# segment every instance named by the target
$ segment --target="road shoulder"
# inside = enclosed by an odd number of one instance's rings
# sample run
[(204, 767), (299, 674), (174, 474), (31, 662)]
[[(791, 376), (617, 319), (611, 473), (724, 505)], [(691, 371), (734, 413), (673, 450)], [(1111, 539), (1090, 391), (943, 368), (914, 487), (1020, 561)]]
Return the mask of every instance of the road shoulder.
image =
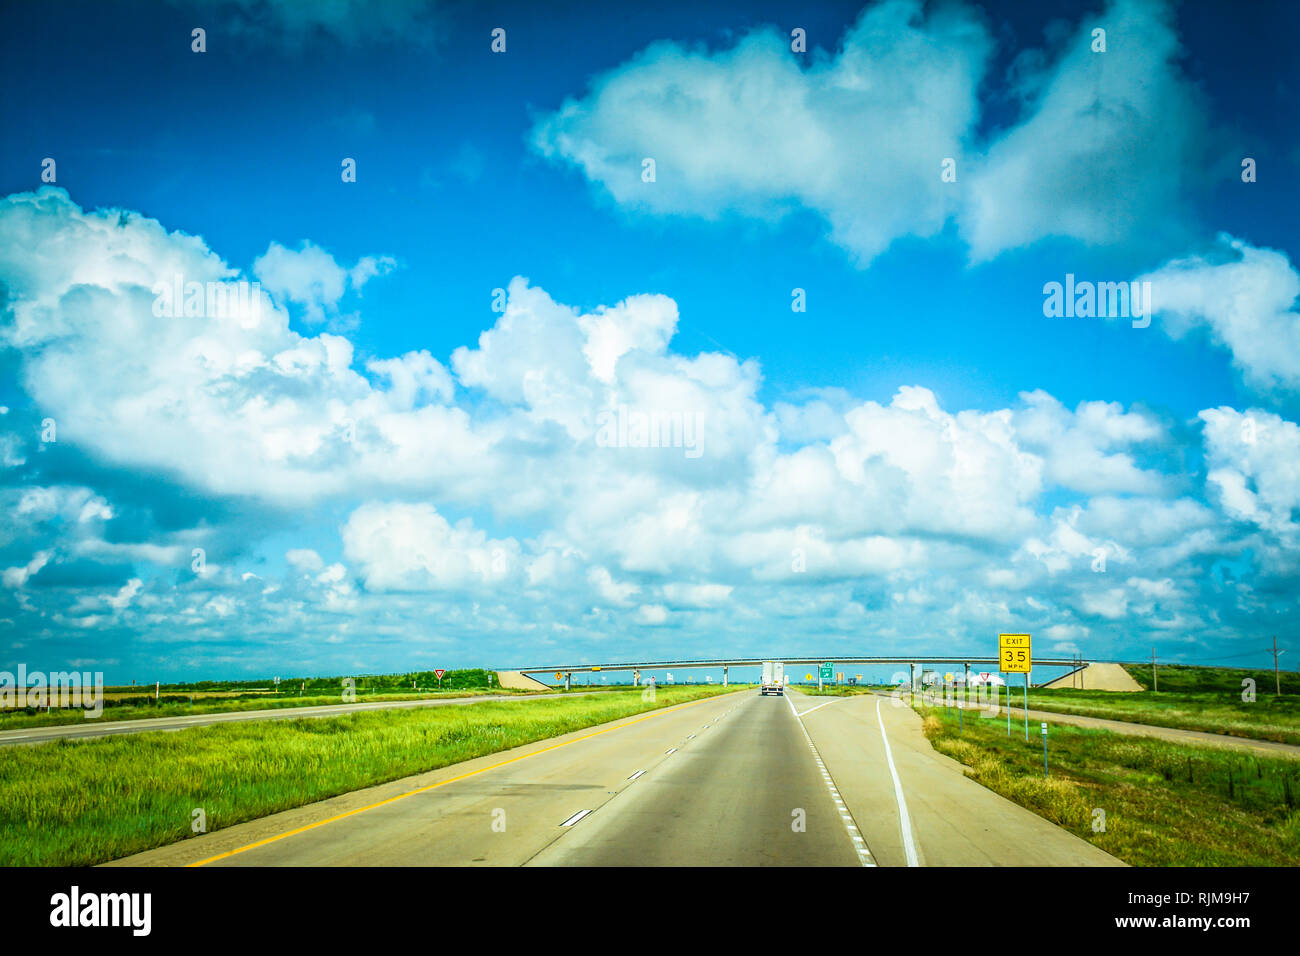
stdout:
[[(900, 810), (880, 729), (883, 723), (909, 817), (917, 864), (924, 866), (1124, 866), (1122, 861), (970, 779), (960, 763), (936, 752), (921, 731), (921, 718), (910, 707), (895, 704), (893, 699), (872, 694), (844, 699), (844, 703), (810, 712), (803, 721), (879, 866), (908, 866)], [(800, 695), (799, 710), (810, 699)]]

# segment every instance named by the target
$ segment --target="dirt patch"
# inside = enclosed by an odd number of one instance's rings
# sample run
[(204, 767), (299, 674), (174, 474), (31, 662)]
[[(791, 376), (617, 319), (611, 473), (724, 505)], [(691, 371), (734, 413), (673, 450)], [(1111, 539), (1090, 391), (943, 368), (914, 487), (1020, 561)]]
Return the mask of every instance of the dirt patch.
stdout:
[(1046, 688), (1066, 688), (1126, 692), (1134, 692), (1143, 690), (1142, 686), (1119, 664), (1107, 663), (1092, 663), (1076, 673), (1063, 676), (1039, 686)]
[(500, 686), (507, 689), (534, 690), (553, 690), (553, 688), (529, 676), (516, 672), (505, 671), (496, 673)]

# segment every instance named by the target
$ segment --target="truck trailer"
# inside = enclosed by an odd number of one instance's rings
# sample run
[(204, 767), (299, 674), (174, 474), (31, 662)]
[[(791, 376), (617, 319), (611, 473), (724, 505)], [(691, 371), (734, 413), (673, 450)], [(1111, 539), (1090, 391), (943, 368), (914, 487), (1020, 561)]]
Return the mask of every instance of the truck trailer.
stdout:
[(775, 694), (783, 696), (785, 683), (784, 662), (765, 661), (762, 666), (761, 695)]

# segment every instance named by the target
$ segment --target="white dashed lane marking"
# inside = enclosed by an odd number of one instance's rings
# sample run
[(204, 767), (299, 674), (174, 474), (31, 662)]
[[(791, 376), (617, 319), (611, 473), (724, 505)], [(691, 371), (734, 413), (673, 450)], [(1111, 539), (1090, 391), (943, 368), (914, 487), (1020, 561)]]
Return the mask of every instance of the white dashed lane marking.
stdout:
[(846, 807), (809, 734), (804, 726), (799, 713), (790, 698), (786, 697), (792, 712), (807, 742), (839, 813), (848, 834), (852, 840), (862, 866), (873, 867), (877, 865), (866, 843)]

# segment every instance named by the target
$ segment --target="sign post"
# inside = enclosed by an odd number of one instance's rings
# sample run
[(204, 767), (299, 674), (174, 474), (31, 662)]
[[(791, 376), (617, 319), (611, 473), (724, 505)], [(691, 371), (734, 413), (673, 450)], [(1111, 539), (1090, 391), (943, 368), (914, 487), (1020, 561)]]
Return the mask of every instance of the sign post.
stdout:
[(1027, 670), (1024, 674), (1024, 714), (1025, 736), (1026, 741), (1028, 741), (1028, 715), (1029, 713), (1028, 704), (1029, 674)]
[(1024, 706), (1025, 738), (1028, 742), (1028, 700), (1029, 674), (1032, 664), (1031, 634), (1007, 634), (999, 634), (999, 654), (1000, 670), (1005, 673), (1024, 673), (1025, 687)]
[(823, 682), (832, 680), (834, 663), (832, 662), (822, 662), (819, 668), (818, 677), (818, 687), (819, 691), (823, 689)]

